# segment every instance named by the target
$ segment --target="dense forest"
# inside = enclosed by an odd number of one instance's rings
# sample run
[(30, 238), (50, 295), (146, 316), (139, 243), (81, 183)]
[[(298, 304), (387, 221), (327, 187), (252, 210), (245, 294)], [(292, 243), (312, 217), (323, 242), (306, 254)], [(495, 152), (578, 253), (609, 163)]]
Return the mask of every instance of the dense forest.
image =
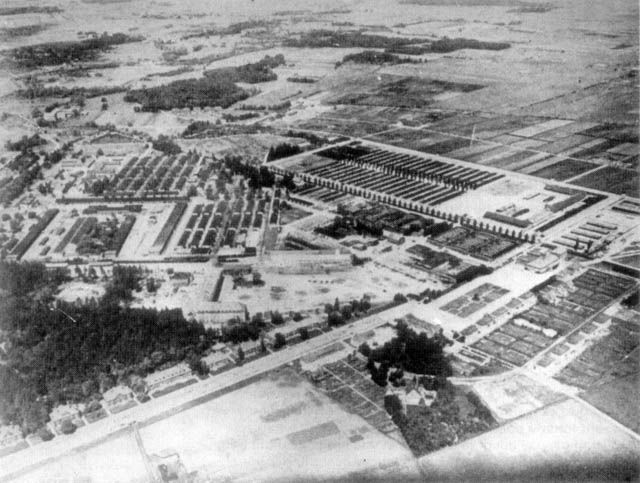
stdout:
[(187, 321), (180, 310), (133, 309), (127, 306), (126, 301), (132, 297), (133, 291), (140, 289), (141, 273), (137, 268), (115, 267), (113, 280), (102, 299), (75, 303), (55, 302), (53, 296), (59, 283), (65, 280), (64, 272), (47, 272), (43, 265), (34, 263), (1, 263), (0, 268), (0, 287), (4, 292), (1, 301), (0, 327), (6, 351), (4, 364), (0, 365), (0, 417), (3, 423), (14, 423), (21, 426), (25, 434), (34, 432), (46, 423), (50, 409), (56, 405), (67, 402), (86, 402), (118, 382), (124, 381), (131, 374), (144, 375), (169, 362), (179, 361), (201, 355), (214, 341), (214, 332), (204, 330), (202, 324)]
[(409, 45), (395, 46), (386, 50), (391, 53), (414, 55), (421, 55), (429, 53), (448, 53), (463, 49), (488, 50), (503, 50), (510, 47), (510, 43), (500, 42), (480, 41), (475, 39), (457, 38), (452, 38), (444, 37), (444, 38), (432, 41), (424, 45)]
[(415, 55), (420, 55), (428, 53), (446, 53), (462, 49), (502, 50), (510, 47), (510, 44), (501, 42), (484, 42), (473, 39), (455, 38), (444, 38), (433, 41), (426, 41), (422, 38), (397, 37), (369, 34), (365, 34), (359, 31), (312, 30), (303, 34), (298, 38), (289, 39), (284, 42), (286, 46), (302, 48), (351, 48), (386, 49), (387, 53), (393, 53)]
[(263, 20), (249, 20), (247, 21), (243, 21), (231, 24), (226, 27), (219, 27), (207, 29), (201, 31), (188, 34), (182, 37), (182, 39), (188, 39), (215, 36), (236, 35), (241, 33), (246, 30), (260, 28), (267, 28), (279, 23), (275, 21)]
[(162, 86), (130, 90), (124, 97), (125, 102), (140, 103), (142, 111), (156, 112), (160, 110), (170, 110), (175, 108), (220, 107), (226, 108), (237, 102), (249, 98), (249, 93), (232, 82), (221, 78), (205, 76), (197, 79), (178, 80)]
[(308, 48), (367, 48), (371, 49), (376, 48), (385, 49), (405, 45), (424, 43), (424, 39), (417, 38), (395, 37), (390, 37), (381, 35), (367, 34), (357, 31), (312, 30), (304, 33), (298, 38), (292, 38), (285, 41), (284, 44), (289, 47)]
[(89, 98), (103, 96), (127, 91), (126, 88), (118, 86), (104, 87), (92, 87), (88, 88), (82, 87), (73, 87), (69, 88), (60, 86), (45, 87), (39, 82), (34, 81), (27, 83), (27, 88), (16, 91), (17, 95), (27, 99), (31, 99), (43, 97), (52, 98), (76, 98), (80, 97)]
[(249, 83), (251, 84), (276, 80), (277, 76), (272, 69), (285, 64), (285, 58), (281, 53), (274, 56), (267, 55), (257, 62), (244, 64), (236, 67), (227, 67), (210, 70), (205, 72), (205, 76), (213, 78), (218, 78), (225, 81)]
[(408, 58), (404, 58), (389, 52), (383, 52), (372, 50), (367, 50), (357, 53), (349, 54), (343, 57), (342, 61), (337, 64), (338, 67), (342, 63), (351, 62), (361, 64), (372, 64), (376, 65), (389, 64), (414, 63), (418, 63), (421, 61)]
[(36, 133), (35, 135), (29, 136), (23, 135), (19, 140), (15, 141), (7, 141), (5, 144), (5, 148), (9, 151), (18, 151), (25, 152), (30, 149), (41, 146), (47, 144), (47, 141)]
[(9, 52), (9, 58), (20, 67), (31, 68), (42, 66), (62, 65), (67, 63), (96, 60), (101, 53), (116, 45), (133, 42), (141, 41), (143, 37), (135, 37), (122, 33), (106, 34), (87, 39), (74, 41), (51, 42), (15, 48)]
[(222, 68), (206, 71), (203, 78), (179, 80), (161, 86), (131, 90), (124, 97), (124, 101), (140, 103), (143, 111), (169, 110), (174, 108), (221, 107), (226, 108), (237, 102), (249, 98), (251, 93), (235, 84), (241, 82), (250, 84), (275, 80), (277, 76), (272, 69), (284, 63), (284, 57), (280, 54), (272, 57), (268, 55), (256, 63), (250, 63), (235, 67)]

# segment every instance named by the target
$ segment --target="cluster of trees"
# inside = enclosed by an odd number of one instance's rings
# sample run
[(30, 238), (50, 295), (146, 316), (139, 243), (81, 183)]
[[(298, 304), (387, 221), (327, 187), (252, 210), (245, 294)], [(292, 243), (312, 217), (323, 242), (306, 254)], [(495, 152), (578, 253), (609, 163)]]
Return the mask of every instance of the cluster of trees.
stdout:
[(288, 83), (289, 82), (296, 83), (316, 83), (317, 79), (311, 77), (303, 76), (292, 76), (287, 78)]
[(62, 13), (63, 11), (60, 7), (54, 6), (42, 6), (30, 5), (28, 6), (24, 6), (4, 7), (0, 8), (0, 16), (22, 15), (25, 14), (49, 14)]
[(48, 169), (62, 160), (66, 154), (70, 151), (72, 147), (72, 143), (64, 143), (61, 147), (54, 150), (48, 153), (44, 153), (43, 164), (43, 168)]
[(503, 50), (510, 47), (510, 43), (498, 42), (480, 41), (475, 39), (457, 38), (451, 38), (446, 37), (429, 43), (429, 52), (434, 53), (449, 53), (458, 50), (465, 49), (488, 50)]
[(298, 154), (302, 151), (298, 144), (292, 144), (284, 142), (270, 147), (267, 156), (267, 161), (274, 161), (280, 159)]
[(268, 105), (266, 104), (248, 104), (244, 103), (237, 108), (239, 109), (247, 110), (266, 111), (280, 111), (288, 109), (291, 107), (291, 100), (285, 100), (285, 101), (278, 103)]
[[(310, 142), (313, 146), (318, 147), (328, 143), (329, 141), (327, 137), (320, 136), (314, 133), (305, 131), (298, 131), (289, 129), (285, 134), (285, 136), (305, 139)], [(346, 140), (347, 138), (340, 137), (334, 142), (340, 142)]]
[(487, 275), (492, 273), (493, 269), (484, 265), (480, 265), (476, 266), (471, 266), (465, 270), (462, 271), (455, 276), (456, 284), (459, 285), (465, 283), (474, 279), (479, 276)]
[(298, 38), (293, 38), (285, 41), (285, 45), (290, 47), (307, 48), (359, 48), (378, 49), (393, 48), (399, 46), (424, 43), (424, 39), (417, 38), (395, 37), (390, 37), (381, 35), (365, 34), (359, 31), (329, 30), (314, 30), (304, 33)]
[(124, 97), (125, 102), (140, 103), (142, 111), (156, 112), (160, 110), (170, 110), (176, 108), (192, 108), (212, 106), (218, 106), (226, 108), (239, 101), (249, 97), (249, 92), (239, 87), (232, 81), (221, 76), (206, 76), (201, 78), (177, 80), (165, 85), (148, 88), (129, 90)]
[(181, 153), (182, 151), (181, 147), (173, 140), (169, 136), (165, 135), (160, 135), (152, 141), (152, 145), (153, 149), (160, 151), (168, 155), (175, 155)]
[(33, 79), (26, 83), (26, 88), (17, 91), (17, 95), (24, 98), (31, 99), (43, 97), (50, 98), (75, 98), (80, 97), (89, 98), (124, 92), (126, 88), (118, 86), (92, 87), (73, 87), (69, 88), (61, 86), (54, 86), (46, 87), (36, 79)]
[(164, 365), (201, 356), (215, 340), (215, 335), (198, 323), (186, 321), (181, 310), (134, 309), (123, 304), (120, 295), (127, 297), (140, 281), (135, 269), (122, 268), (114, 272), (114, 279), (103, 298), (82, 303), (55, 303), (52, 295), (59, 283), (66, 279), (63, 272), (48, 272), (42, 264), (13, 264), (4, 262), (0, 267), (0, 285), (6, 292), (1, 299), (0, 328), (7, 343), (6, 359), (0, 367), (0, 418), (3, 423), (15, 423), (21, 426), (25, 434), (34, 432), (47, 422), (50, 409), (55, 405), (70, 402), (88, 402), (116, 383), (125, 381), (132, 375), (143, 376)]
[(234, 175), (241, 175), (248, 180), (249, 189), (258, 189), (264, 187), (272, 187), (275, 183), (275, 175), (269, 171), (267, 167), (263, 166), (257, 166), (243, 162), (242, 158), (240, 156), (228, 155), (224, 158), (225, 167)]
[(38, 134), (30, 136), (23, 135), (19, 140), (15, 141), (7, 141), (5, 144), (5, 148), (9, 151), (17, 151), (26, 152), (34, 148), (47, 144), (47, 141)]
[(18, 175), (7, 184), (0, 189), (0, 202), (5, 203), (9, 203), (18, 197), (22, 195), (25, 190), (37, 179), (42, 179), (41, 167), (38, 162), (39, 156), (31, 151), (19, 153), (7, 167), (18, 170)]
[[(397, 395), (389, 395), (385, 397), (385, 407), (402, 433), (404, 438), (414, 454), (419, 456), (453, 444), (468, 435), (483, 432), (495, 426), (495, 421), (487, 409), (473, 392), (465, 392), (455, 388), (450, 382), (443, 379), (435, 379), (423, 385), (429, 390), (437, 390), (437, 397), (430, 407), (413, 408), (405, 414), (402, 410), (402, 406)], [(465, 412), (461, 411), (459, 403), (464, 404)]]
[[(502, 50), (510, 47), (510, 44), (502, 42), (485, 42), (474, 39), (456, 38), (444, 38), (428, 42), (421, 38), (393, 37), (363, 33), (359, 31), (350, 31), (314, 30), (303, 34), (298, 38), (289, 39), (285, 41), (285, 46), (304, 48), (326, 48), (330, 47), (349, 48), (384, 49), (386, 54), (395, 54), (422, 55), (428, 53), (447, 53), (462, 49)], [(361, 59), (376, 59), (373, 51)]]
[[(29, 145), (36, 141), (30, 140), (33, 136), (24, 143), (19, 141), (21, 150), (10, 163), (7, 164), (7, 167), (18, 172), (18, 175), (0, 189), (0, 203), (9, 203), (24, 193), (24, 192), (36, 179), (43, 179), (42, 170), (43, 168), (47, 169), (62, 160), (64, 156), (72, 147), (71, 143), (66, 143), (60, 148), (48, 153), (41, 152), (40, 155), (33, 152), (33, 146)], [(39, 161), (42, 155), (43, 161), (41, 165)]]
[(246, 120), (258, 117), (260, 116), (260, 113), (254, 112), (244, 112), (239, 114), (223, 113), (223, 119), (228, 122), (234, 122)]
[(257, 62), (253, 63), (248, 63), (240, 66), (215, 69), (205, 72), (205, 76), (224, 79), (232, 82), (257, 83), (276, 80), (277, 76), (272, 69), (285, 64), (285, 59), (282, 53), (274, 56), (267, 55)]
[(188, 39), (214, 36), (235, 35), (239, 34), (248, 29), (265, 28), (274, 25), (274, 21), (264, 20), (249, 20), (234, 23), (222, 28), (214, 28), (206, 29), (202, 31), (188, 34), (182, 37), (182, 39)]
[(496, 42), (491, 42), (479, 41), (475, 39), (455, 38), (444, 37), (444, 38), (429, 42), (429, 43), (417, 45), (398, 45), (387, 48), (386, 52), (391, 53), (410, 55), (422, 55), (430, 53), (448, 53), (463, 49), (490, 50), (503, 50), (510, 47), (510, 43)]
[(208, 121), (195, 121), (189, 124), (182, 133), (182, 137), (188, 137), (205, 134), (212, 136), (237, 135), (241, 134), (246, 135), (254, 134), (267, 131), (267, 128), (255, 123), (251, 124), (221, 124), (218, 119), (215, 123)]
[(623, 305), (629, 308), (633, 308), (637, 307), (640, 303), (640, 290), (635, 290), (632, 294), (627, 297), (622, 301), (622, 305)]
[(351, 62), (361, 64), (372, 64), (376, 65), (389, 64), (414, 63), (419, 63), (419, 60), (408, 58), (404, 58), (392, 53), (385, 51), (384, 52), (372, 50), (367, 50), (357, 53), (349, 54), (343, 57), (342, 61), (337, 63), (336, 66), (337, 67), (344, 63)]
[(360, 220), (357, 218), (353, 220), (347, 217), (340, 216), (336, 216), (330, 225), (315, 227), (314, 232), (337, 239), (341, 239), (350, 234), (355, 233), (362, 235), (366, 235), (374, 237), (381, 237), (383, 233), (383, 227), (379, 225), (374, 225), (366, 223), (360, 223)]
[(286, 344), (286, 340), (285, 336), (281, 333), (277, 332), (274, 336), (274, 341), (273, 348), (277, 350), (285, 346)]
[[(451, 374), (450, 364), (444, 353), (444, 346), (449, 342), (440, 332), (430, 337), (424, 332), (418, 333), (412, 329), (403, 321), (398, 321), (396, 327), (396, 336), (381, 347), (373, 349), (364, 342), (359, 349), (362, 354), (370, 359), (368, 364), (373, 380), (381, 385), (386, 385), (388, 371), (393, 367), (414, 373), (441, 377), (445, 377)], [(380, 364), (377, 369), (375, 363)]]
[(253, 315), (248, 323), (243, 322), (228, 324), (221, 329), (221, 340), (225, 342), (231, 342), (235, 344), (251, 340), (258, 340), (266, 325), (261, 313), (258, 313)]
[(341, 304), (337, 298), (335, 299), (334, 304), (325, 304), (325, 312), (328, 317), (328, 324), (331, 326), (338, 326), (343, 324), (354, 316), (368, 311), (371, 307), (368, 297), (364, 297), (360, 300), (354, 299), (347, 303)]
[(103, 297), (103, 301), (111, 303), (128, 302), (133, 299), (133, 292), (140, 292), (142, 288), (141, 284), (144, 277), (144, 273), (140, 267), (130, 266), (124, 266), (118, 265), (113, 268), (112, 278), (111, 282), (107, 287)]
[(88, 39), (73, 41), (51, 42), (15, 48), (9, 52), (9, 56), (19, 67), (31, 68), (43, 66), (50, 66), (83, 61), (91, 61), (97, 59), (99, 54), (116, 45), (144, 40), (141, 36), (136, 37), (121, 33), (109, 34), (105, 33)]
[(448, 231), (452, 228), (453, 224), (443, 221), (441, 222), (431, 223), (424, 227), (423, 233), (425, 237), (430, 236), (434, 237), (439, 235)]
[(141, 110), (146, 111), (170, 110), (176, 108), (192, 108), (212, 106), (219, 106), (225, 108), (250, 96), (249, 92), (236, 85), (237, 82), (250, 83), (256, 83), (276, 80), (277, 76), (272, 69), (285, 62), (283, 54), (272, 56), (267, 56), (255, 63), (250, 63), (235, 67), (223, 68), (207, 71), (203, 78), (178, 80), (162, 86), (132, 90), (128, 91), (124, 98), (125, 102), (133, 102), (141, 104)]
[(109, 189), (110, 185), (110, 182), (108, 178), (103, 178), (95, 181), (90, 185), (88, 191), (94, 196), (99, 197), (103, 195), (105, 191)]
[(84, 255), (89, 254), (96, 255), (111, 250), (118, 252), (121, 248), (135, 220), (133, 216), (127, 216), (122, 223), (114, 215), (104, 221), (100, 221), (85, 223), (82, 228), (82, 232), (78, 237), (76, 250), (79, 255)]

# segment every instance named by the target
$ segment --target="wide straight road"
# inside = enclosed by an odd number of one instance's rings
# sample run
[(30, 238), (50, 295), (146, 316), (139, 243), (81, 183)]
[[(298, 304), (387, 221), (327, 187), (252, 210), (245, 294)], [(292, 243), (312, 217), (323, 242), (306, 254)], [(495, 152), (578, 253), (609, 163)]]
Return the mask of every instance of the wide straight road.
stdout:
[(80, 428), (72, 435), (58, 436), (51, 441), (23, 450), (0, 459), (0, 482), (12, 479), (45, 464), (70, 454), (85, 450), (126, 434), (133, 424), (143, 427), (218, 397), (219, 393), (280, 367), (323, 347), (370, 329), (408, 313), (415, 307), (416, 302), (409, 302), (322, 334), (316, 337), (273, 353), (163, 396)]

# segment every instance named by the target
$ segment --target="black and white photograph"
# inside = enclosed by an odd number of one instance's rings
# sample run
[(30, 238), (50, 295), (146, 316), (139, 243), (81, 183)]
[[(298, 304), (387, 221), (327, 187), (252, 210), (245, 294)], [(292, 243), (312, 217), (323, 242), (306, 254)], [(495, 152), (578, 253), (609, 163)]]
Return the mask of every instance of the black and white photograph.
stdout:
[(631, 482), (640, 480), (640, 6), (637, 0), (0, 0), (0, 483)]

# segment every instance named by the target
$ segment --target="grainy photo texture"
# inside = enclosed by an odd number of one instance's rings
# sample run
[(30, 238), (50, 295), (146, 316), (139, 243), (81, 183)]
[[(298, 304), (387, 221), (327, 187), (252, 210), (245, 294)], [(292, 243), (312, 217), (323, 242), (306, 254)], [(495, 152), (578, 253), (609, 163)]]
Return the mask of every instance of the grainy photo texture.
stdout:
[(640, 477), (640, 363), (639, 6), (636, 0), (3, 0), (0, 4), (0, 483), (406, 482), (637, 481)]

